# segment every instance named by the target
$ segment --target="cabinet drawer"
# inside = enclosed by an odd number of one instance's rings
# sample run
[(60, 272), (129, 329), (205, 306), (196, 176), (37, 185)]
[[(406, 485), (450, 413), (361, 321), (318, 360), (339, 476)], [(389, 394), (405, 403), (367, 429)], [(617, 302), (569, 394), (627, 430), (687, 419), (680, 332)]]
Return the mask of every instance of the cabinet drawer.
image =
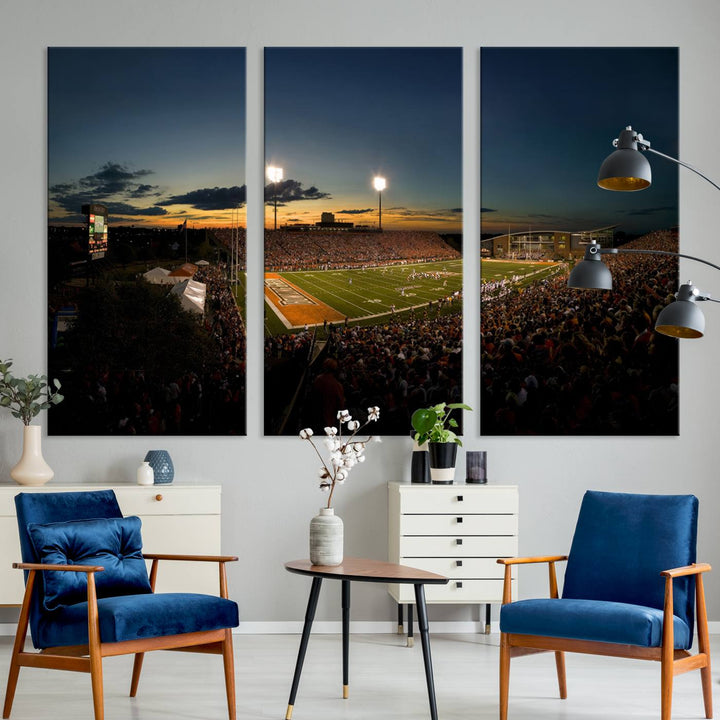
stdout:
[[(496, 604), (502, 602), (503, 582), (500, 578), (496, 580), (452, 580), (446, 585), (425, 585), (425, 595), (427, 603), (447, 603), (470, 604), (491, 603)], [(397, 585), (389, 586), (390, 592), (397, 602), (404, 603), (415, 603), (414, 588), (410, 585)], [(516, 581), (512, 580), (513, 596), (515, 596)]]
[(496, 558), (414, 558), (402, 557), (400, 563), (455, 579), (502, 579), (504, 575), (504, 567), (496, 562)]
[(478, 536), (511, 535), (517, 535), (517, 515), (461, 515), (402, 515), (400, 529), (401, 535), (474, 535)]
[(156, 515), (220, 515), (221, 509), (221, 497), (219, 488), (214, 486), (185, 488), (156, 485), (147, 487), (114, 488), (117, 499), (123, 515), (137, 515), (141, 516)]
[[(479, 557), (494, 558), (513, 557), (517, 556), (517, 537), (508, 536), (504, 537), (465, 537), (459, 536), (411, 537), (402, 537), (400, 541), (399, 556), (409, 559), (415, 557), (421, 558), (436, 557)], [(412, 565), (412, 561), (407, 563)]]
[(480, 488), (474, 487), (469, 489), (465, 486), (443, 487), (432, 486), (416, 488), (403, 488), (401, 492), (401, 510), (402, 514), (413, 513), (427, 514), (444, 513), (467, 513), (486, 514), (505, 513), (510, 514), (517, 513), (518, 505), (518, 498), (517, 491), (513, 488)]

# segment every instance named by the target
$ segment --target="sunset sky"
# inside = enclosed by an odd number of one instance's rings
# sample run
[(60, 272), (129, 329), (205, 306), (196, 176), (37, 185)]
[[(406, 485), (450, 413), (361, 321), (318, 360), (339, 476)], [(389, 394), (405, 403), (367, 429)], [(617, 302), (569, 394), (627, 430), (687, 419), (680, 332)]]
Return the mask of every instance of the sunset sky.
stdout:
[(648, 154), (653, 174), (652, 187), (637, 193), (612, 192), (596, 187), (597, 173), (604, 158), (613, 151), (612, 140), (628, 125), (641, 132), (657, 150), (678, 158), (678, 48), (482, 48), (481, 53), (481, 132), (482, 232), (492, 233), (518, 232), (530, 229), (571, 230), (591, 229), (616, 224), (629, 234), (671, 227), (678, 224), (678, 172), (676, 164)]
[[(382, 195), (382, 225), (385, 230), (419, 229), (460, 233), (462, 225), (461, 155), (462, 143), (462, 56), (460, 48), (266, 48), (265, 53), (265, 139), (266, 165), (283, 167), (284, 181), (278, 184), (278, 224), (319, 222), (321, 212), (333, 212), (338, 221), (378, 225), (378, 195), (371, 184), (375, 174), (387, 178), (387, 188)], [(266, 227), (273, 227), (273, 203), (266, 206)], [(266, 197), (272, 201), (273, 187), (267, 186)]]
[(245, 182), (245, 48), (49, 48), (48, 53), (48, 147), (49, 223), (82, 222), (81, 205), (93, 202), (109, 206), (109, 224), (164, 225), (173, 227), (187, 219), (188, 226), (230, 225), (234, 208), (240, 207), (244, 226)]

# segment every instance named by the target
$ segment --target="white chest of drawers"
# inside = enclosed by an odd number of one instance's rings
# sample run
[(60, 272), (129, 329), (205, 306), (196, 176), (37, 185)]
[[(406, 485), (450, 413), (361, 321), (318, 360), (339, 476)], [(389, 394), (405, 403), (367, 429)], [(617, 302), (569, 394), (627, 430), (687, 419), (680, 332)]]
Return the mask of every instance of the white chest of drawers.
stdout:
[[(388, 556), (390, 561), (445, 575), (451, 579), (447, 585), (426, 587), (427, 603), (490, 604), (502, 602), (503, 567), (496, 563), (497, 558), (518, 556), (518, 486), (456, 484), (442, 485), (390, 482), (388, 486), (389, 532)], [(413, 588), (400, 585), (388, 585), (390, 595), (401, 605), (414, 603)]]
[[(114, 490), (123, 515), (138, 515), (142, 521), (143, 548), (146, 552), (184, 554), (219, 555), (221, 551), (221, 487), (217, 485), (189, 485), (175, 484), (143, 486), (129, 484), (112, 486), (87, 484), (67, 486), (51, 484), (40, 487), (23, 487), (16, 485), (0, 485), (0, 606), (21, 604), (24, 590), (22, 572), (11, 568), (12, 563), (21, 561), (14, 497), (21, 492), (71, 492), (110, 489)], [(192, 592), (217, 594), (219, 586), (217, 566), (211, 563), (199, 563), (162, 561), (158, 567), (157, 592)]]

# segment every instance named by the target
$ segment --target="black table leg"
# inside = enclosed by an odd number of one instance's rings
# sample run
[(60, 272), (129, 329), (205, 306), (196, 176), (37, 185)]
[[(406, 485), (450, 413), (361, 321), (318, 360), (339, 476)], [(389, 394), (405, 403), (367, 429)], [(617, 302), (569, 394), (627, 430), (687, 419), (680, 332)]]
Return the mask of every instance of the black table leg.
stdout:
[(491, 604), (486, 602), (485, 607), (485, 634), (490, 634), (491, 630)]
[(414, 647), (414, 627), (413, 608), (413, 604), (408, 604), (407, 612), (408, 620), (408, 628), (407, 643), (407, 647)]
[(431, 654), (426, 603), (423, 584), (414, 584), (419, 627), (421, 640), (430, 708), (431, 720), (438, 720)]
[(350, 580), (342, 580), (342, 622), (343, 644), (343, 699), (347, 699), (349, 690), (349, 632), (350, 610)]
[(318, 577), (314, 577), (312, 582), (300, 645), (286, 715), (286, 720), (291, 719), (300, 678), (312, 625), (317, 606), (320, 591), (322, 582), (322, 578)]
[(397, 634), (404, 635), (404, 627), (403, 608), (403, 604), (398, 602), (398, 615), (397, 630)]

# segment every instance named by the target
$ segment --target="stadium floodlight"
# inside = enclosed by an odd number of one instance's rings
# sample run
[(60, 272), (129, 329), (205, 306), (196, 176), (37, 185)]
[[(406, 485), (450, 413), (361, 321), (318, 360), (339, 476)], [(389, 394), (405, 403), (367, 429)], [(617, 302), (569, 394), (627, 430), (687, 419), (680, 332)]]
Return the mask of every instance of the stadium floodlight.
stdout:
[(380, 176), (376, 176), (373, 180), (373, 185), (374, 189), (378, 192), (379, 212), (379, 220), (378, 229), (382, 232), (382, 202), (381, 204), (382, 191), (386, 189), (387, 183), (385, 178)]
[[(574, 266), (568, 279), (568, 286), (572, 288), (608, 290), (612, 289), (612, 275), (600, 256), (606, 254), (641, 254), (680, 257), (696, 261), (720, 270), (720, 266), (706, 260), (690, 255), (668, 251), (642, 249), (616, 248), (603, 248), (593, 240), (586, 248), (584, 258)], [(679, 338), (698, 338), (704, 336), (705, 320), (703, 314), (695, 303), (699, 301), (707, 301), (720, 302), (699, 290), (689, 282), (681, 285), (674, 301), (660, 312), (656, 321), (655, 330), (663, 334)]]
[(267, 166), (266, 173), (268, 179), (273, 185), (274, 207), (274, 229), (277, 230), (277, 185), (283, 178), (283, 168), (275, 166)]
[(649, 152), (669, 160), (690, 170), (704, 179), (720, 191), (720, 186), (691, 165), (651, 148), (651, 143), (628, 125), (613, 142), (613, 146), (617, 149), (604, 160), (600, 168), (597, 181), (598, 186), (604, 189), (615, 191), (628, 192), (643, 190), (651, 185), (652, 176), (650, 163), (642, 153)]

